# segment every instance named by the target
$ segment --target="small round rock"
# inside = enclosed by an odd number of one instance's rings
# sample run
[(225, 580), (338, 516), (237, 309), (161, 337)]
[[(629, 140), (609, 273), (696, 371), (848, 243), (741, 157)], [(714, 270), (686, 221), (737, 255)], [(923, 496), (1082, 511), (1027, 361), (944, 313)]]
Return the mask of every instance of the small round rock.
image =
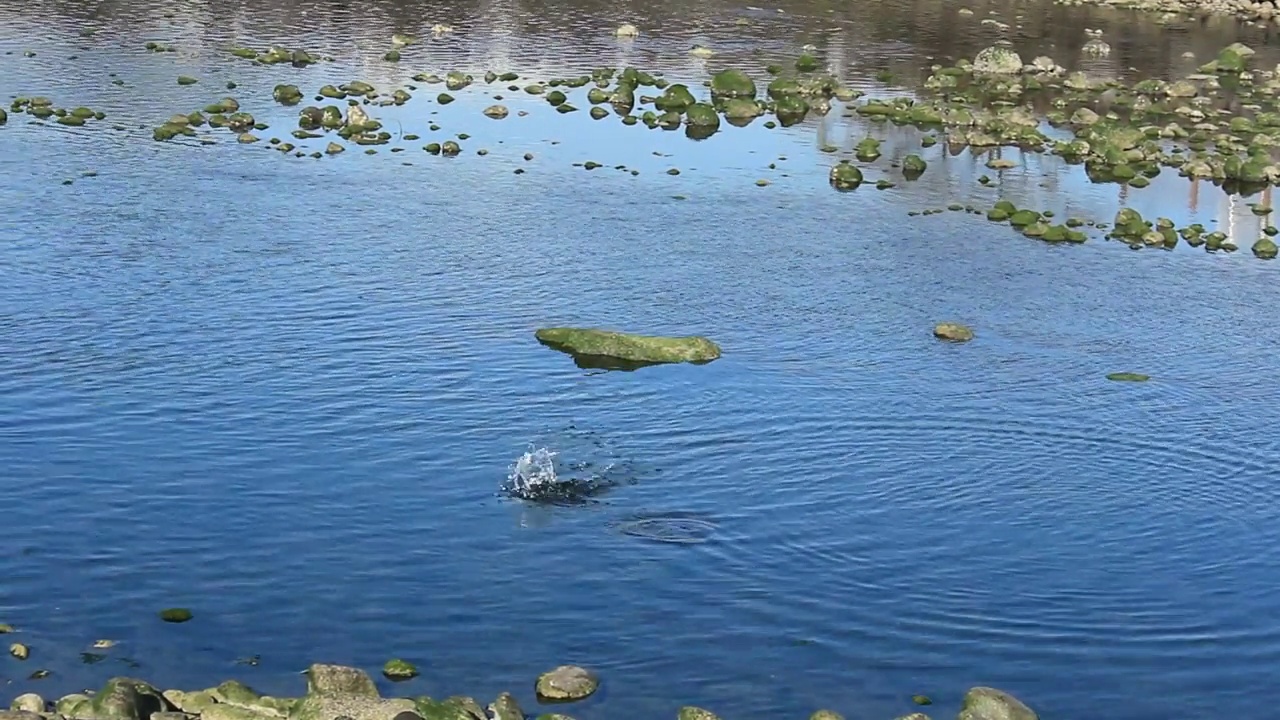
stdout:
[(956, 323), (944, 322), (935, 325), (933, 333), (935, 337), (944, 340), (954, 342), (966, 342), (974, 339), (974, 333), (972, 329), (966, 326)]
[(595, 692), (599, 685), (599, 680), (595, 673), (581, 667), (569, 665), (563, 665), (540, 675), (536, 683), (536, 693), (541, 698), (551, 700), (571, 701), (586, 698)]

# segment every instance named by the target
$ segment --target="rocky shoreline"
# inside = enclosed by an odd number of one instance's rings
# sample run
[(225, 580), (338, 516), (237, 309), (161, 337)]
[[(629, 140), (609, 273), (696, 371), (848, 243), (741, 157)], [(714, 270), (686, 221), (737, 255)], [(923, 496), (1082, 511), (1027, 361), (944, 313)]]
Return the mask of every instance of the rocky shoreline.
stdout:
[(1216, 16), (1233, 16), (1242, 20), (1280, 24), (1280, 7), (1271, 0), (1055, 0), (1059, 5), (1089, 5), (1184, 16), (1203, 17)]
[[(72, 694), (51, 702), (31, 692), (15, 698), (7, 711), (0, 711), (0, 720), (525, 720), (530, 717), (510, 693), (503, 693), (486, 706), (472, 697), (456, 696), (438, 700), (427, 697), (382, 698), (370, 674), (358, 668), (315, 663), (306, 672), (307, 692), (298, 698), (264, 696), (238, 681), (229, 681), (208, 689), (193, 691), (161, 690), (141, 680), (124, 677), (111, 678), (97, 692)], [(1037, 715), (1012, 695), (991, 687), (974, 687), (966, 693), (957, 720), (1037, 720)], [(534, 684), (538, 701), (564, 703), (587, 698), (597, 690), (600, 682), (595, 672), (568, 664), (543, 673)], [(713, 712), (693, 705), (679, 708), (676, 720), (719, 720)], [(843, 716), (831, 710), (817, 710), (809, 720), (843, 720)], [(573, 720), (568, 714), (558, 713), (536, 714), (536, 720)], [(903, 716), (897, 720), (929, 720), (929, 716), (919, 712)], [(929, 699), (916, 695), (916, 704), (930, 704)]]

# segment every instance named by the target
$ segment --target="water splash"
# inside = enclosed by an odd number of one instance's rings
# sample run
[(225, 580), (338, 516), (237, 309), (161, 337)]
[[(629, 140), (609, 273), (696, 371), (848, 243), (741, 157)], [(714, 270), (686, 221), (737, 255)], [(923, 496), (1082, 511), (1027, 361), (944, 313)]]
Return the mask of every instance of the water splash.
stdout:
[(624, 474), (622, 465), (607, 445), (598, 437), (589, 433), (564, 433), (551, 442), (530, 444), (525, 452), (511, 465), (503, 490), (506, 495), (528, 501), (552, 504), (580, 504), (591, 502), (596, 495), (616, 485)]

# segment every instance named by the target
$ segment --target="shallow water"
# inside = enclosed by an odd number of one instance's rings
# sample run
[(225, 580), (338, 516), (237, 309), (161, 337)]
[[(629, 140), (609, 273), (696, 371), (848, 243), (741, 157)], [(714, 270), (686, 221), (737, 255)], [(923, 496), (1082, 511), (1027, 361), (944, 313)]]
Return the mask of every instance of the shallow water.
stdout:
[[(707, 141), (553, 112), (542, 99), (476, 85), (441, 109), (432, 87), (374, 116), (423, 140), (312, 161), (224, 141), (214, 146), (150, 141), (151, 126), (226, 95), (225, 81), (258, 117), (289, 128), (296, 111), (270, 103), (271, 86), (363, 79), (390, 88), (418, 72), (514, 70), (533, 80), (625, 63), (699, 81), (708, 69), (791, 57), (808, 42), (850, 82), (882, 95), (907, 92), (932, 61), (971, 54), (1003, 35), (1074, 68), (1085, 27), (1103, 27), (1116, 51), (1092, 71), (1172, 77), (1237, 36), (1233, 24), (1157, 26), (1129, 14), (1024, 3), (977, 5), (967, 18), (953, 4), (514, 4), (77, 4), (0, 1), (0, 96), (39, 94), (107, 111), (109, 120), (83, 130), (34, 125), (18, 114), (0, 132), (0, 464), (7, 478), (0, 566), (0, 620), (21, 626), (32, 659), (0, 662), (9, 691), (62, 695), (125, 672), (171, 687), (202, 687), (233, 676), (274, 695), (302, 692), (296, 672), (314, 660), (376, 667), (395, 655), (418, 663), (424, 674), (394, 692), (491, 696), (509, 689), (532, 711), (532, 677), (563, 661), (597, 668), (605, 689), (571, 711), (577, 718), (666, 717), (688, 702), (734, 717), (801, 716), (825, 706), (859, 719), (907, 714), (912, 693), (932, 695), (936, 717), (952, 715), (965, 688), (984, 683), (1011, 690), (1049, 718), (1275, 717), (1268, 689), (1280, 663), (1274, 596), (1280, 571), (1275, 434), (1276, 266), (1242, 253), (1138, 252), (1096, 238), (1079, 247), (1048, 247), (961, 212), (909, 218), (906, 211), (1002, 198), (1108, 221), (1121, 200), (1145, 212), (1229, 228), (1246, 249), (1261, 225), (1240, 200), (1164, 173), (1143, 191), (1086, 183), (1081, 168), (1005, 149), (1023, 164), (982, 189), (983, 159), (919, 149), (916, 130), (868, 127), (837, 112), (789, 129), (726, 128)], [(716, 338), (726, 355), (709, 365), (589, 372), (533, 340), (536, 326), (586, 324)], [(533, 442), (582, 448), (588, 434), (631, 474), (589, 506), (533, 507), (497, 495), (511, 463)], [(826, 170), (868, 131), (887, 138), (877, 169), (908, 152), (922, 152), (931, 171), (887, 191), (832, 192)], [(222, 51), (233, 42), (302, 46), (338, 59), (308, 69), (255, 67)], [(457, 31), (405, 49), (400, 64), (382, 62), (392, 32), (428, 33), (440, 21)], [(979, 339), (962, 347), (936, 343), (928, 329), (942, 318), (974, 324)], [(669, 515), (698, 542), (656, 542), (633, 528)], [(468, 132), (460, 158), (430, 157), (421, 144)], [(121, 641), (100, 663), (84, 664), (80, 655), (98, 637)], [(514, 112), (500, 122), (479, 115), (496, 90)], [(194, 622), (167, 626), (155, 611), (189, 605)], [(610, 36), (623, 19), (647, 30), (632, 44)], [(1105, 381), (1113, 371), (1149, 372), (1145, 385)], [(685, 54), (693, 42), (721, 50), (707, 63)], [(176, 44), (179, 53), (145, 53), (146, 40)], [(980, 24), (992, 12), (1014, 28)], [(886, 67), (901, 85), (873, 80)]]

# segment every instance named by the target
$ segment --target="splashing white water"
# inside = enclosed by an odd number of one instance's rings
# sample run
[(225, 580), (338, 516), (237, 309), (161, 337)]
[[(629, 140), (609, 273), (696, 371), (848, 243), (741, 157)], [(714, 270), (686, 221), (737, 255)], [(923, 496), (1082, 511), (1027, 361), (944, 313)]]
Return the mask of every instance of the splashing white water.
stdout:
[(537, 498), (558, 485), (559, 479), (556, 469), (555, 459), (558, 453), (544, 447), (535, 447), (531, 445), (529, 450), (522, 454), (512, 466), (508, 476), (508, 488), (511, 493), (521, 498)]
[(553, 451), (551, 444), (533, 443), (511, 466), (503, 489), (507, 495), (530, 501), (575, 504), (589, 501), (595, 494), (617, 484), (617, 461), (608, 447), (597, 438), (578, 433), (561, 436)]

